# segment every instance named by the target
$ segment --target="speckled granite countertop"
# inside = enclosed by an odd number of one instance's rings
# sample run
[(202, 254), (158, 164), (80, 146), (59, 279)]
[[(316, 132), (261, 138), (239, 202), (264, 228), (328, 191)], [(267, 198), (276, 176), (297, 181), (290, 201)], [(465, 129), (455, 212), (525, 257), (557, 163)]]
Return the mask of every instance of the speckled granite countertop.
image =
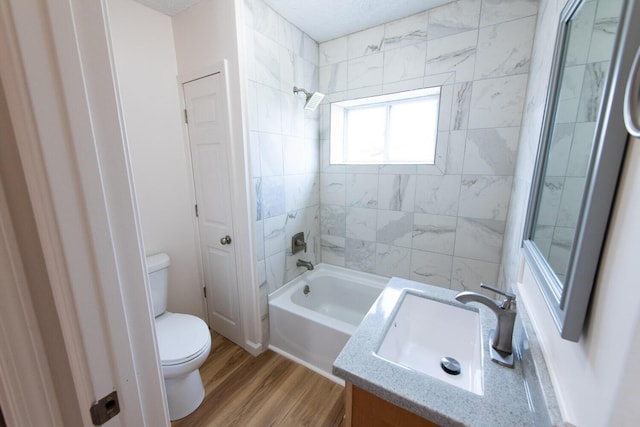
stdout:
[(335, 361), (333, 367), (333, 373), (360, 388), (442, 426), (524, 426), (541, 425), (539, 415), (535, 417), (530, 405), (531, 399), (523, 378), (523, 364), (520, 358), (520, 352), (516, 351), (515, 369), (502, 367), (491, 361), (487, 343), (489, 330), (495, 327), (496, 319), (494, 313), (480, 304), (468, 304), (467, 307), (477, 308), (480, 315), (483, 353), (484, 395), (477, 395), (429, 376), (386, 361), (375, 354), (400, 302), (407, 291), (440, 300), (453, 301), (458, 292), (393, 277)]

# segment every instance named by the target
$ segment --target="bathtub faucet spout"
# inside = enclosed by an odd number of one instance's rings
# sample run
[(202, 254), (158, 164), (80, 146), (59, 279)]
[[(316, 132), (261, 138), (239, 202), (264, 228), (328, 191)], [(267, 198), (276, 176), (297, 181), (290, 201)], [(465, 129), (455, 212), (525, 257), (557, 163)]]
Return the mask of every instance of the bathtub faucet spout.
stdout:
[(313, 264), (309, 261), (306, 261), (298, 259), (296, 263), (296, 266), (299, 267), (304, 267), (308, 269), (306, 270), (313, 270), (314, 268)]

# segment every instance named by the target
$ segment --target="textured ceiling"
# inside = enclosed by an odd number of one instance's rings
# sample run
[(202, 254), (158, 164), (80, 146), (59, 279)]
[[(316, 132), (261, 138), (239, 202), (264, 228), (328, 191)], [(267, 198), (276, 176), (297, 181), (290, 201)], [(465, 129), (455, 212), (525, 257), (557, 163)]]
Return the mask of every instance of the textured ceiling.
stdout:
[(266, 0), (264, 1), (286, 19), (302, 30), (318, 42), (322, 42), (411, 15), (453, 1), (451, 0)]
[[(398, 19), (450, 2), (451, 0), (266, 0), (264, 1), (286, 19), (302, 30), (318, 42), (325, 41)], [(164, 14), (172, 16), (188, 8), (200, 0), (135, 0)]]

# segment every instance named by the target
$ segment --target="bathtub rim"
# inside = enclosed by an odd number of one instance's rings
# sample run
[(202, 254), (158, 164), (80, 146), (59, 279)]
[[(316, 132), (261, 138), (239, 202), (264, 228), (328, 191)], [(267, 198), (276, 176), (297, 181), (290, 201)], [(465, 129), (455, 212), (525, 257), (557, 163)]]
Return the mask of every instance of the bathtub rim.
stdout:
[[(292, 301), (291, 297), (298, 289), (300, 282), (307, 282), (315, 276), (336, 276), (351, 280), (359, 285), (379, 290), (378, 296), (391, 279), (387, 277), (359, 271), (329, 264), (319, 263), (315, 269), (306, 272), (288, 282), (278, 289), (267, 295), (267, 302), (269, 307), (274, 306), (285, 311), (299, 313), (304, 313), (309, 320), (328, 327), (332, 327), (343, 333), (350, 335), (354, 333), (358, 326), (316, 311), (298, 304)], [(295, 306), (295, 311), (291, 309), (291, 305)], [(372, 308), (377, 297), (372, 301)]]
[[(364, 272), (330, 264), (320, 263), (313, 270), (307, 271), (291, 280), (279, 288), (267, 295), (267, 304), (270, 311), (272, 305), (279, 309), (298, 316), (305, 317), (309, 321), (324, 327), (330, 328), (351, 337), (358, 327), (343, 321), (294, 303), (291, 299), (291, 294), (299, 290), (300, 282), (304, 283), (309, 281), (309, 276), (322, 276), (327, 275), (336, 276), (350, 280), (359, 285), (377, 289), (381, 294), (389, 281), (389, 277)], [(307, 368), (340, 385), (344, 386), (344, 380), (321, 368), (296, 356), (281, 348), (274, 345), (270, 340), (268, 348), (273, 351)], [(290, 307), (295, 305), (295, 311)], [(376, 306), (374, 301), (371, 307)], [(271, 317), (269, 320), (271, 328)]]
[[(374, 287), (382, 289), (386, 286), (391, 279), (390, 277), (360, 271), (325, 263), (320, 263), (315, 266), (314, 270), (309, 270), (294, 278), (277, 289), (267, 294), (269, 302), (275, 299), (282, 294), (286, 293), (296, 282), (307, 279), (309, 276), (322, 275), (330, 272), (332, 273), (341, 274), (350, 278), (354, 277), (359, 278), (358, 283), (371, 286), (372, 283), (375, 283)], [(368, 279), (371, 283), (363, 283), (363, 279)]]

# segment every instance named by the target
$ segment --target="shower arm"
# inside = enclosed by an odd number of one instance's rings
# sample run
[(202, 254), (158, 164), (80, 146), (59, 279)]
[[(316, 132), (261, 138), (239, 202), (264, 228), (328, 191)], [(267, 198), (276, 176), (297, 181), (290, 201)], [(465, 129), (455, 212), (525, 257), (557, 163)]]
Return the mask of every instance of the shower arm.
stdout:
[(294, 94), (298, 94), (300, 92), (304, 93), (306, 96), (308, 100), (313, 94), (309, 92), (303, 88), (299, 88), (295, 86), (294, 85), (293, 92)]
[(302, 88), (299, 88), (295, 86), (293, 88), (293, 93), (297, 95), (300, 91), (305, 94), (305, 103), (304, 108), (307, 110), (315, 111), (322, 100), (326, 96), (319, 92), (310, 92)]

